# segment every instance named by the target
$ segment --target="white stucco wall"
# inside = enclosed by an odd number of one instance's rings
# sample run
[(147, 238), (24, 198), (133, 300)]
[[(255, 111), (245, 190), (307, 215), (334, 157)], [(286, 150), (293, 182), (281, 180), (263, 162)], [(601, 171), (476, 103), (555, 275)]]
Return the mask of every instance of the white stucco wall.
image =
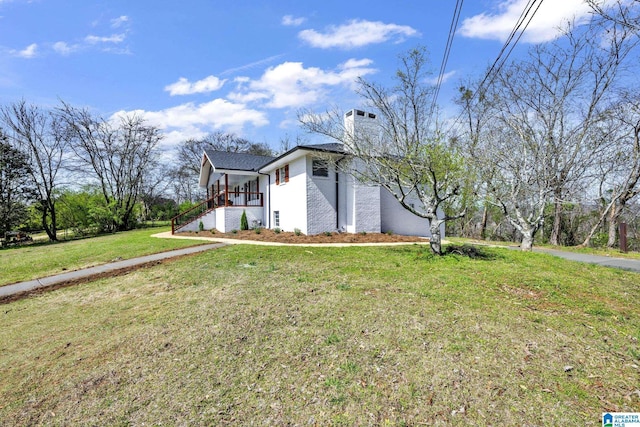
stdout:
[(192, 232), (199, 231), (199, 224), (202, 220), (204, 230), (209, 230), (216, 227), (216, 215), (215, 211), (212, 211), (199, 218), (191, 222), (180, 228), (177, 232)]
[[(302, 157), (289, 162), (289, 182), (283, 183), (276, 185), (275, 170), (270, 173), (270, 201), (271, 205), (269, 215), (271, 215), (271, 228), (275, 228), (276, 226), (273, 220), (273, 211), (280, 211), (280, 223), (279, 228), (285, 231), (294, 231), (297, 227), (303, 233), (308, 234), (307, 215), (307, 178), (306, 174), (307, 168), (307, 162), (306, 157)], [(284, 177), (281, 177), (281, 181), (284, 181)]]
[(364, 185), (355, 181), (354, 216), (355, 233), (363, 232), (378, 233), (381, 231), (380, 203), (380, 188), (377, 186)]
[(240, 230), (240, 221), (243, 211), (246, 211), (249, 227), (252, 227), (252, 221), (257, 220), (262, 221), (263, 211), (263, 207), (222, 207), (215, 210), (217, 229), (222, 232), (229, 232), (233, 230)]
[(357, 233), (364, 232), (379, 233), (381, 230), (380, 205), (380, 190), (378, 186), (366, 185), (360, 183), (351, 176), (346, 176), (344, 190), (346, 194), (346, 231), (350, 233)]
[(337, 231), (336, 196), (335, 169), (329, 166), (328, 177), (321, 177), (313, 176), (312, 171), (313, 156), (307, 156), (307, 213), (308, 217), (307, 234), (313, 235), (329, 231), (330, 232)]
[[(388, 232), (390, 231), (396, 234), (430, 237), (429, 222), (427, 219), (416, 216), (407, 210), (396, 200), (394, 196), (385, 189), (381, 188), (381, 232)], [(441, 228), (441, 235), (444, 239), (444, 224)], [(414, 202), (419, 207), (420, 201), (416, 199)], [(438, 215), (443, 215), (440, 211)]]

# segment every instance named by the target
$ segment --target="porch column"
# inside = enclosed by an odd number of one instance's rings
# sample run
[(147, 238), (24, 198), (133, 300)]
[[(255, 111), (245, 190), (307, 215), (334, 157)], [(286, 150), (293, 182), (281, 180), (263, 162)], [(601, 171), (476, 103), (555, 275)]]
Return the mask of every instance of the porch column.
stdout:
[(224, 194), (225, 200), (225, 207), (229, 206), (228, 205), (229, 200), (228, 195), (228, 187), (229, 189), (228, 180), (228, 176), (229, 175), (225, 174), (225, 196)]

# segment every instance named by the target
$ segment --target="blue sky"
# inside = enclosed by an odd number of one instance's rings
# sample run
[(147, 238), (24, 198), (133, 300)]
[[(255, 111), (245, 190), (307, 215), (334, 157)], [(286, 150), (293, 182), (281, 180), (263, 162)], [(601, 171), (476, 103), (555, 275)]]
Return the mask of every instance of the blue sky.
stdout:
[[(137, 0), (0, 0), (0, 105), (23, 99), (42, 106), (54, 106), (61, 99), (77, 107), (87, 107), (106, 117), (123, 112), (137, 112), (166, 133), (163, 147), (170, 148), (183, 139), (202, 136), (216, 130), (228, 131), (278, 148), (280, 139), (301, 134), (295, 115), (303, 107), (320, 111), (333, 106), (348, 109), (362, 105), (352, 90), (357, 75), (385, 84), (396, 70), (398, 55), (420, 44), (428, 47), (434, 72), (439, 69), (455, 5), (454, 0), (388, 1), (368, 0), (278, 1), (218, 0), (153, 1)], [(523, 9), (527, 0), (466, 0), (438, 101), (446, 112), (452, 110), (451, 100), (460, 81), (481, 74), (495, 58)], [(587, 19), (589, 10), (581, 0), (545, 0), (515, 53), (522, 53), (528, 45), (554, 39), (562, 22), (570, 18)]]

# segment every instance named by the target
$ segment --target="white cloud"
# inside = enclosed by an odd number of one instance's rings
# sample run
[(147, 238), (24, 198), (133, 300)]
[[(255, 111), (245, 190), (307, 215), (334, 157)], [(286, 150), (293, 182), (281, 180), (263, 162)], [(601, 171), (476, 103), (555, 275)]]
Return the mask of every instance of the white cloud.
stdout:
[(120, 33), (122, 34), (113, 34), (110, 36), (101, 36), (89, 35), (85, 37), (85, 42), (90, 44), (107, 43), (112, 43), (116, 44), (124, 41), (127, 35)]
[(222, 128), (233, 131), (239, 131), (246, 125), (263, 126), (269, 123), (265, 113), (247, 107), (243, 104), (235, 103), (222, 99), (215, 99), (209, 102), (199, 104), (187, 103), (158, 111), (147, 111), (139, 110), (115, 113), (112, 117), (116, 117), (123, 114), (138, 114), (151, 124), (169, 132), (191, 133), (196, 132), (209, 132), (213, 130)]
[(230, 74), (249, 69), (264, 65), (277, 59), (285, 55), (282, 54), (278, 54), (256, 61), (237, 67), (227, 69), (220, 73), (222, 75)]
[(301, 31), (298, 35), (300, 38), (314, 47), (323, 48), (329, 48), (336, 47), (346, 49), (354, 48), (376, 43), (381, 43), (395, 37), (396, 41), (402, 41), (406, 37), (418, 36), (419, 32), (411, 27), (394, 24), (387, 24), (377, 21), (353, 20), (346, 24), (339, 26), (329, 26), (325, 32), (321, 33), (315, 30), (310, 29)]
[(165, 87), (164, 90), (169, 92), (171, 96), (178, 95), (186, 95), (200, 93), (207, 93), (218, 90), (223, 86), (226, 81), (212, 75), (200, 80), (192, 83), (188, 81), (188, 79), (182, 77), (176, 82)]
[(11, 50), (11, 53), (16, 56), (28, 59), (32, 58), (36, 56), (37, 52), (38, 45), (35, 43), (28, 45), (25, 49), (19, 51), (13, 50)]
[[(567, 23), (575, 20), (577, 24), (583, 23), (589, 19), (590, 7), (582, 0), (543, 1), (540, 7), (527, 29), (522, 40), (531, 43), (538, 43), (553, 40), (561, 35), (560, 29), (566, 27)], [(498, 12), (494, 14), (483, 13), (464, 20), (460, 28), (460, 33), (465, 37), (506, 41), (506, 40), (516, 24), (525, 7), (527, 0), (501, 0), (497, 6)]]
[(297, 17), (297, 18), (291, 15), (284, 15), (282, 19), (282, 25), (287, 26), (299, 26), (303, 24), (306, 20), (306, 18), (302, 17)]
[(230, 94), (229, 99), (246, 102), (262, 100), (266, 100), (266, 107), (273, 108), (279, 108), (300, 107), (314, 103), (324, 98), (331, 88), (342, 85), (352, 86), (358, 76), (362, 76), (376, 72), (374, 68), (369, 67), (373, 62), (368, 59), (357, 60), (351, 59), (340, 65), (335, 71), (326, 71), (316, 67), (305, 68), (301, 62), (286, 62), (276, 66), (268, 68), (258, 80), (236, 82), (240, 83), (237, 92)]
[[(442, 79), (442, 83), (444, 83), (451, 79), (456, 73), (456, 71), (454, 70), (443, 74)], [(436, 85), (438, 81), (438, 76), (435, 76), (427, 81), (429, 84)]]
[(111, 20), (111, 27), (114, 28), (118, 28), (126, 25), (129, 21), (130, 20), (128, 16), (124, 15), (120, 16)]
[(70, 45), (65, 42), (61, 41), (57, 42), (52, 45), (53, 50), (58, 53), (65, 56), (70, 54), (79, 49), (80, 48), (76, 45)]

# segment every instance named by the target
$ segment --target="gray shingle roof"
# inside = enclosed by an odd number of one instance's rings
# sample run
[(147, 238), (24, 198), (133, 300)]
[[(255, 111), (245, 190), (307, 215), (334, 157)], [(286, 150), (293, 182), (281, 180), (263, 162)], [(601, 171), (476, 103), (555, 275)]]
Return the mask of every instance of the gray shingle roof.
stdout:
[(341, 153), (345, 153), (344, 145), (340, 143), (327, 143), (323, 144), (301, 145), (296, 148), (308, 149), (317, 151), (330, 152)]
[(215, 168), (220, 170), (257, 171), (268, 164), (297, 150), (302, 149), (324, 152), (328, 152), (344, 154), (345, 152), (343, 144), (337, 143), (327, 143), (325, 144), (299, 145), (277, 157), (256, 155), (244, 153), (230, 152), (210, 150), (205, 150), (206, 154)]
[(204, 151), (216, 169), (231, 170), (240, 170), (251, 171), (259, 169), (263, 165), (270, 162), (276, 157), (258, 155), (243, 153), (207, 150)]

